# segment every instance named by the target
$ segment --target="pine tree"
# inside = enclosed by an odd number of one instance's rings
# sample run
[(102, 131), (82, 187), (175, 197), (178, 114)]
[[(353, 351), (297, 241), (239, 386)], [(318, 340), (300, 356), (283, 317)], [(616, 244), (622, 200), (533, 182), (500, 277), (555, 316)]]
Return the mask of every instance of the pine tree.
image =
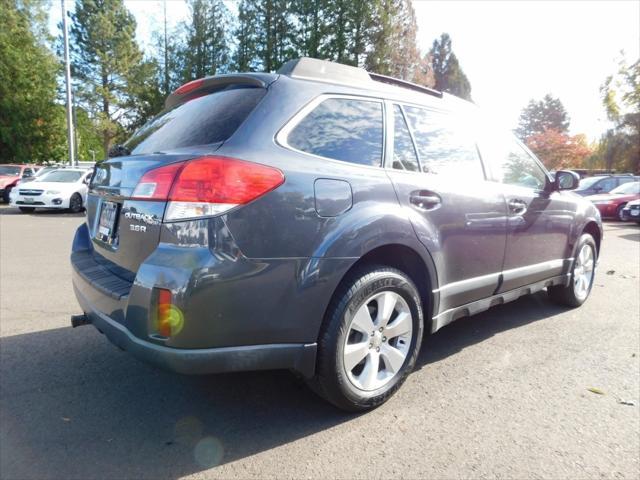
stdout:
[(269, 72), (275, 71), (288, 60), (296, 56), (295, 50), (292, 46), (292, 34), (293, 30), (292, 19), (291, 0), (256, 0), (258, 8), (258, 16), (256, 42), (258, 46), (258, 57), (260, 61), (262, 70)]
[(320, 0), (293, 0), (292, 5), (292, 12), (296, 19), (295, 35), (292, 42), (297, 56), (305, 56), (315, 58), (324, 58), (327, 46), (327, 35), (330, 27), (327, 16), (329, 7), (327, 2)]
[(566, 134), (569, 129), (569, 117), (562, 103), (559, 99), (548, 94), (541, 100), (537, 101), (532, 99), (523, 110), (520, 116), (519, 123), (516, 133), (520, 138), (524, 140), (536, 134), (541, 134), (548, 130), (552, 130)]
[(251, 0), (241, 0), (238, 10), (237, 26), (235, 30), (235, 37), (237, 44), (233, 61), (233, 67), (236, 71), (243, 72), (256, 70), (258, 61), (257, 38), (257, 30), (258, 10), (255, 1)]
[(414, 10), (409, 0), (381, 0), (373, 4), (375, 8), (372, 13), (371, 46), (366, 61), (366, 66), (370, 71), (406, 80), (413, 81), (417, 80), (423, 82), (427, 80), (425, 76), (425, 67), (416, 43), (417, 27)]
[(12, 0), (0, 0), (0, 16), (2, 23), (0, 30), (0, 162), (30, 162), (54, 160), (64, 160), (66, 153), (65, 123), (64, 108), (56, 103), (56, 76), (59, 72), (59, 66), (54, 55), (45, 45), (48, 40), (46, 14), (42, 4), (37, 2), (16, 2)]
[(465, 99), (470, 100), (471, 86), (459, 63), (458, 59), (452, 49), (452, 42), (450, 37), (447, 33), (443, 33), (439, 39), (434, 40), (430, 53), (435, 79), (435, 89), (442, 91), (447, 92)]
[(231, 29), (232, 22), (230, 12), (221, 0), (190, 0), (189, 5), (191, 14), (186, 26), (186, 40), (184, 52), (185, 65), (183, 75), (185, 81), (226, 72), (230, 62), (230, 41), (228, 33)]
[(75, 82), (76, 97), (95, 120), (102, 139), (104, 151), (108, 152), (113, 139), (122, 133), (140, 114), (137, 97), (140, 93), (140, 76), (146, 71), (141, 50), (135, 40), (136, 22), (133, 16), (126, 8), (122, 0), (77, 0), (70, 30), (71, 40), (72, 72)]

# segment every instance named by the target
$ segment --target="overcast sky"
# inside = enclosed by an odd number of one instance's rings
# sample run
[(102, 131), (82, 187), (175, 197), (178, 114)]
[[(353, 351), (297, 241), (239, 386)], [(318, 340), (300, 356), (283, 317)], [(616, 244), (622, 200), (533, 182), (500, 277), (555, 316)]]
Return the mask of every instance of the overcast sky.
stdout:
[[(560, 98), (571, 116), (571, 133), (586, 133), (590, 139), (596, 139), (608, 126), (599, 95), (599, 88), (607, 76), (615, 72), (621, 49), (625, 51), (628, 60), (632, 62), (640, 58), (640, 2), (636, 0), (620, 1), (451, 1), (413, 0), (418, 26), (418, 42), (423, 51), (428, 51), (434, 38), (444, 31), (451, 35), (454, 50), (471, 83), (473, 101), (504, 121), (505, 125), (514, 128), (521, 110), (531, 98), (542, 98), (547, 92)], [(163, 12), (163, 2), (158, 0), (124, 0), (137, 19), (139, 40), (145, 45), (153, 30), (160, 28)], [(185, 19), (188, 10), (183, 0), (168, 0), (167, 6), (170, 23), (175, 24)], [(55, 34), (61, 17), (59, 3), (52, 2), (51, 27)], [(228, 5), (235, 11), (235, 2), (227, 1)], [(67, 0), (68, 8), (72, 8), (74, 2)]]

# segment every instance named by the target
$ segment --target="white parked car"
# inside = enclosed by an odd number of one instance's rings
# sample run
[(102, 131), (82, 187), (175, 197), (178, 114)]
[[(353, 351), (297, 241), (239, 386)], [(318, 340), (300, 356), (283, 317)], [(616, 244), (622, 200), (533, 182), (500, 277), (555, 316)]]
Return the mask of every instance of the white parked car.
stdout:
[(80, 212), (84, 208), (87, 192), (87, 187), (92, 171), (79, 168), (65, 168), (51, 171), (30, 182), (25, 183), (13, 189), (10, 194), (10, 205), (18, 208), (25, 213), (33, 212), (36, 208), (59, 209), (69, 209), (73, 212)]

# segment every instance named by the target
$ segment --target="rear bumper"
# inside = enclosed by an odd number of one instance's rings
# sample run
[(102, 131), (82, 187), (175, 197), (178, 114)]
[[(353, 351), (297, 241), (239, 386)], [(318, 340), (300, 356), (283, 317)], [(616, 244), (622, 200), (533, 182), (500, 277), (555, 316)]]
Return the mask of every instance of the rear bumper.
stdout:
[[(217, 259), (207, 251), (193, 247), (186, 249), (163, 245), (128, 277), (115, 266), (93, 252), (86, 225), (82, 224), (76, 235), (71, 256), (73, 289), (80, 307), (90, 322), (114, 344), (142, 360), (165, 369), (185, 374), (202, 374), (254, 370), (289, 369), (309, 378), (315, 373), (316, 343), (317, 335), (312, 319), (301, 314), (301, 309), (310, 312), (309, 299), (295, 292), (282, 278), (283, 272), (297, 264), (298, 260), (279, 263), (273, 268), (248, 269), (249, 261)], [(156, 333), (154, 318), (155, 288), (172, 289), (175, 304), (184, 314), (184, 328), (175, 337), (163, 338)], [(204, 270), (186, 264), (196, 251), (209, 263)], [(289, 307), (291, 312), (274, 308), (269, 303), (272, 299)], [(296, 306), (296, 297), (300, 297), (301, 306)], [(314, 289), (308, 289), (308, 295), (314, 295)], [(207, 281), (215, 275), (216, 282)]]
[(74, 291), (79, 302), (89, 321), (115, 345), (141, 360), (167, 370), (183, 374), (206, 374), (241, 371), (284, 369), (293, 370), (308, 378), (314, 375), (317, 344), (274, 344), (195, 349), (178, 349), (155, 344), (136, 337), (124, 326), (101, 312), (93, 306), (82, 291), (87, 288), (96, 288), (75, 274), (74, 279)]

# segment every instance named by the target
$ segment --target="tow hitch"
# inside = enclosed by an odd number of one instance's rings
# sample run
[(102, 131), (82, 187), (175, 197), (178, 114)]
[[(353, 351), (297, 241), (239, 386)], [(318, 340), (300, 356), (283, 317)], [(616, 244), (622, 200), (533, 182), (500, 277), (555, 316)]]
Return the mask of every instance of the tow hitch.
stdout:
[(74, 328), (85, 325), (89, 324), (90, 322), (88, 318), (85, 314), (82, 314), (78, 315), (72, 315), (71, 318), (71, 326)]

